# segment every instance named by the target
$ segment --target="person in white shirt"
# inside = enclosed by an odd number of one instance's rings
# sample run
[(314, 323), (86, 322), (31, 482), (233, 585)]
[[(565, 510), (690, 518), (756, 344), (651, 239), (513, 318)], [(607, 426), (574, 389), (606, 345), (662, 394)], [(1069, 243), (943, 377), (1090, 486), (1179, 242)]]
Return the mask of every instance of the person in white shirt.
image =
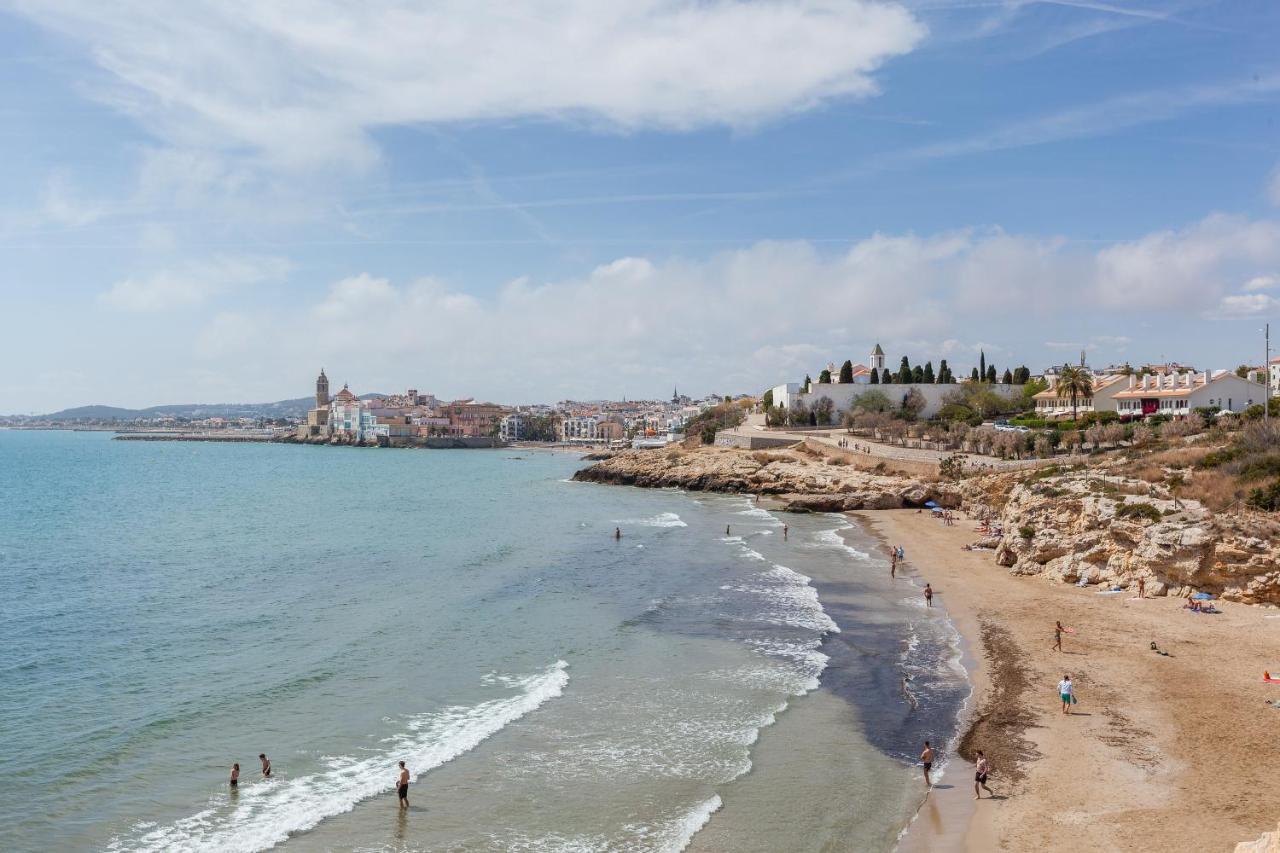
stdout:
[(1062, 712), (1065, 714), (1071, 714), (1071, 705), (1076, 701), (1074, 695), (1073, 684), (1069, 675), (1064, 673), (1063, 679), (1058, 686), (1058, 690), (1062, 703)]

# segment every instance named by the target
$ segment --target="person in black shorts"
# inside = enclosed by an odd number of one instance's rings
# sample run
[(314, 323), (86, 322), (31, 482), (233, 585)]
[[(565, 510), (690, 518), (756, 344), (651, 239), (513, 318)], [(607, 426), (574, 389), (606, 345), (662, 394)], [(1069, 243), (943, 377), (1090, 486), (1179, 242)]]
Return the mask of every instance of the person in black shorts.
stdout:
[(238, 763), (234, 763), (230, 775), (229, 784), (231, 788), (238, 788), (238, 780), (240, 772), (240, 767)]
[(932, 765), (934, 758), (934, 751), (929, 742), (925, 740), (924, 747), (920, 756), (923, 767), (924, 780), (927, 787), (932, 787), (930, 776)]
[(976, 751), (977, 759), (975, 769), (975, 799), (980, 799), (980, 788), (987, 791), (989, 796), (993, 796), (993, 793), (986, 783), (990, 772), (990, 765), (983, 752), (980, 750)]
[(259, 756), (262, 766), (262, 774), (264, 779), (271, 777), (271, 763), (264, 753), (260, 753)]
[(398, 762), (400, 769), (397, 781), (397, 791), (400, 808), (408, 808), (409, 804), (407, 796), (410, 775), (403, 760)]

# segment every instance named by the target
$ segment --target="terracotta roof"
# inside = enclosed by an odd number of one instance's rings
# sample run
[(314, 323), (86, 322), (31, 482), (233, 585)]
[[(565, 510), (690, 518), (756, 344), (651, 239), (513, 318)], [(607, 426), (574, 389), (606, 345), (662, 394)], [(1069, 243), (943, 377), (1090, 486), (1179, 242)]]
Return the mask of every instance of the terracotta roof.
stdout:
[[(1096, 394), (1098, 391), (1111, 386), (1123, 379), (1129, 378), (1121, 375), (1114, 375), (1110, 376), (1093, 376), (1092, 389), (1091, 394)], [(1069, 395), (1064, 396), (1059, 394), (1057, 389), (1048, 389), (1034, 395), (1033, 399), (1060, 399), (1070, 401)]]

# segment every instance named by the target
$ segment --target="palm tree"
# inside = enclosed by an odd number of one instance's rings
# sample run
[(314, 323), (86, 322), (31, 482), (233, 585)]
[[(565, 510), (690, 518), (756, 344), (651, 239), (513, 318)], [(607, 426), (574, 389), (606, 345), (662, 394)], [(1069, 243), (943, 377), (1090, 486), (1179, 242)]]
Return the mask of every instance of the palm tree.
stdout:
[(1077, 404), (1080, 397), (1091, 397), (1093, 388), (1093, 377), (1087, 368), (1064, 364), (1059, 374), (1056, 389), (1058, 398), (1070, 397), (1072, 405), (1072, 421), (1077, 420)]

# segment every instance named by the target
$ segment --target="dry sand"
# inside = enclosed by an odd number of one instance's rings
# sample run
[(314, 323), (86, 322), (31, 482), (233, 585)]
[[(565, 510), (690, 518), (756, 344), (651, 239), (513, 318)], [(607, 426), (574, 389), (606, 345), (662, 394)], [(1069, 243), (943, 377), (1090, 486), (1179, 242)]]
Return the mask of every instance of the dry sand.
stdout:
[[(974, 802), (970, 764), (955, 759), (944, 781), (952, 787), (933, 791), (904, 840), (901, 850), (1028, 851), (1225, 851), (1274, 827), (1280, 816), (1280, 766), (1276, 759), (1280, 713), (1266, 702), (1280, 699), (1280, 686), (1262, 683), (1263, 669), (1280, 672), (1280, 617), (1280, 612), (1227, 603), (1223, 615), (1198, 615), (1181, 610), (1181, 599), (1136, 599), (1128, 592), (1107, 596), (1038, 578), (1014, 577), (994, 562), (991, 551), (969, 552), (960, 548), (977, 538), (973, 522), (961, 517), (952, 528), (915, 509), (853, 513), (884, 539), (905, 546), (908, 567), (930, 583), (969, 644), (977, 700), (971, 706), (973, 727), (960, 750), (984, 749), (996, 769), (988, 783), (1000, 798)], [(1071, 716), (1062, 715), (1055, 687), (1065, 672), (1072, 675), (1080, 702)], [(1052, 649), (1055, 618), (1074, 628), (1060, 653)], [(1154, 640), (1170, 657), (1150, 651)]]

